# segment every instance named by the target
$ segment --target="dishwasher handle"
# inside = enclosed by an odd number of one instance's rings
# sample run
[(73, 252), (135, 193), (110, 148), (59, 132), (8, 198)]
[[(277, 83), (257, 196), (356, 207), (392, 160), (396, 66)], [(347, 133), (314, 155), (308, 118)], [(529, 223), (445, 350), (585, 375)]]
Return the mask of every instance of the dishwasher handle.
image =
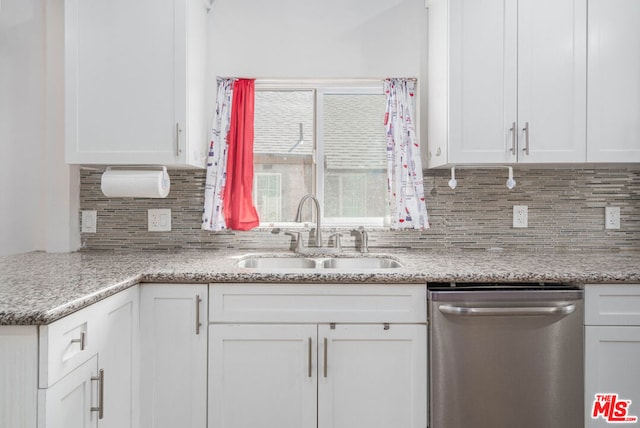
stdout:
[(443, 304), (437, 307), (442, 313), (450, 315), (471, 316), (529, 316), (552, 315), (567, 315), (573, 313), (576, 308), (575, 304), (570, 304), (562, 306), (525, 307), (468, 307)]

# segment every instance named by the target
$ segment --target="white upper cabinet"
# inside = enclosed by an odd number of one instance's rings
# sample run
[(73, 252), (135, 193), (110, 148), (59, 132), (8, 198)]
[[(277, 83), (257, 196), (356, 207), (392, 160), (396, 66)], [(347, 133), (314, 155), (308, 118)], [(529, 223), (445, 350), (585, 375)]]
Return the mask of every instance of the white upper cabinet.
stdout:
[(167, 0), (158, 2), (153, 0), (65, 0), (65, 120), (66, 162), (74, 164), (138, 164), (204, 167), (207, 136), (204, 109), (204, 81), (206, 58), (206, 10), (202, 0)]
[(586, 158), (586, 27), (587, 0), (518, 0), (518, 106), (517, 110), (518, 136), (518, 162), (538, 163), (557, 162), (584, 162)]
[(435, 167), (449, 164), (492, 163), (552, 163), (585, 162), (586, 156), (586, 0), (434, 0), (430, 3), (429, 46), (428, 167)]
[(589, 162), (640, 162), (640, 24), (640, 0), (589, 0), (588, 39), (588, 54), (589, 58), (588, 73), (588, 151), (587, 156)]

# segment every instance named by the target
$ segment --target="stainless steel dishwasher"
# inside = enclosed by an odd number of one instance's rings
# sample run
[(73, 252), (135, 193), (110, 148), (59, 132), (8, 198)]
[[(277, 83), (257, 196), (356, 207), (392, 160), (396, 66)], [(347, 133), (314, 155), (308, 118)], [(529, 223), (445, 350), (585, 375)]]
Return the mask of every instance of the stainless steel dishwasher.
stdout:
[(584, 311), (583, 290), (572, 286), (557, 284), (429, 284), (430, 396), (430, 428), (584, 428), (583, 379), (583, 315)]

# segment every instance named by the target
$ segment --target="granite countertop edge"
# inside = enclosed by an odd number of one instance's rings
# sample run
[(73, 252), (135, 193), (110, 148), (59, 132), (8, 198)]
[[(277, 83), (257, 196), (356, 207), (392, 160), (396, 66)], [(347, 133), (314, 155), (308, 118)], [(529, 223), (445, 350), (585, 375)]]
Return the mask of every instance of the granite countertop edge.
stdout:
[[(378, 284), (443, 282), (563, 282), (580, 284), (591, 283), (640, 283), (640, 252), (495, 254), (484, 251), (451, 252), (433, 251), (380, 252), (369, 256), (388, 256), (401, 261), (403, 267), (392, 269), (327, 271), (323, 269), (257, 270), (236, 267), (237, 261), (250, 253), (237, 251), (219, 252), (188, 251), (169, 253), (150, 252), (122, 253), (88, 251), (75, 253), (57, 254), (34, 252), (0, 258), (0, 325), (33, 326), (48, 324), (139, 283), (273, 283), (320, 283), (333, 284), (374, 283)], [(272, 251), (254, 254), (254, 256), (273, 256)], [(359, 257), (361, 253), (341, 255)], [(292, 256), (289, 252), (281, 256)]]

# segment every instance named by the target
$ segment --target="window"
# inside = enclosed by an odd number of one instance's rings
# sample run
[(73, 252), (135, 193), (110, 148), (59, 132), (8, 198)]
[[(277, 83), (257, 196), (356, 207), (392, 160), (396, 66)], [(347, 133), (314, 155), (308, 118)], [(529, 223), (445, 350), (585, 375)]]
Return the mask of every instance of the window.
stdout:
[(277, 222), (281, 217), (282, 200), (281, 181), (282, 173), (267, 173), (261, 172), (254, 175), (254, 201), (256, 208), (260, 214), (261, 222)]
[[(383, 121), (386, 101), (381, 82), (349, 83), (348, 87), (334, 82), (324, 85), (307, 82), (291, 83), (262, 83), (257, 80), (255, 98), (254, 164), (256, 179), (254, 195), (262, 226), (293, 222), (300, 199), (309, 192), (317, 196), (323, 209), (323, 222), (328, 225), (352, 227), (358, 225), (382, 226), (387, 206), (386, 175), (386, 145)], [(312, 221), (312, 204), (308, 202), (305, 221)]]

